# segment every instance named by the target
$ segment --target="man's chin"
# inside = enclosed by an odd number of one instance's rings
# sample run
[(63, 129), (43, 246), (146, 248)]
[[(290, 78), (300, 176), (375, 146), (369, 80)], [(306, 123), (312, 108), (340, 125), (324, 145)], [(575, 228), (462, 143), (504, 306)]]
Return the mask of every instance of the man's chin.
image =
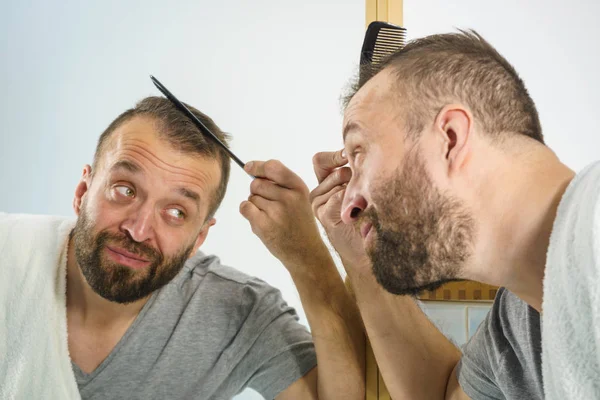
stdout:
[(106, 300), (107, 300), (113, 303), (124, 305), (130, 304), (140, 300), (145, 297), (133, 296), (127, 295), (129, 296), (123, 296), (119, 294), (105, 293), (100, 293), (96, 292), (97, 294)]
[(445, 279), (423, 284), (414, 285), (410, 285), (410, 286), (388, 280), (381, 280), (376, 275), (378, 283), (387, 291), (392, 294), (406, 296), (411, 296), (415, 297), (423, 293), (423, 292), (434, 291), (438, 289), (442, 286), (450, 282), (457, 281), (462, 281), (459, 279)]
[(395, 295), (410, 296), (417, 296), (423, 292), (436, 290), (443, 285), (449, 282), (458, 280), (457, 279), (445, 278), (427, 282), (421, 282), (416, 278), (415, 274), (410, 274), (406, 272), (398, 274), (395, 266), (386, 265), (390, 260), (383, 257), (378, 257), (378, 254), (371, 252), (370, 257), (372, 264), (372, 271), (378, 283), (388, 292)]

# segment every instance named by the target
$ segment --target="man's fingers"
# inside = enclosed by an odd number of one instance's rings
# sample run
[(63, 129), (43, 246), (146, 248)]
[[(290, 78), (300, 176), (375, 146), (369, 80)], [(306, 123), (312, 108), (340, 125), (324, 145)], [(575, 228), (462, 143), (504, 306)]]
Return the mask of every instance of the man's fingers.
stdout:
[(278, 160), (270, 160), (266, 161), (252, 161), (247, 163), (244, 168), (246, 172), (258, 178), (267, 179), (283, 187), (291, 189), (296, 189), (305, 188), (305, 185), (301, 178)]
[(256, 221), (260, 221), (264, 216), (264, 214), (256, 205), (249, 201), (243, 201), (240, 205), (239, 210), (242, 215), (249, 221), (252, 227), (254, 232), (254, 225)]
[(320, 196), (330, 191), (334, 187), (347, 184), (350, 180), (352, 176), (352, 173), (349, 167), (342, 167), (333, 172), (329, 175), (311, 192), (310, 197), (311, 203), (313, 198)]
[(290, 189), (285, 188), (269, 180), (261, 178), (256, 178), (251, 182), (250, 186), (250, 190), (251, 194), (260, 196), (266, 199), (271, 200), (282, 200), (284, 197), (286, 192), (290, 192)]
[(337, 186), (333, 188), (328, 192), (324, 194), (314, 197), (311, 203), (314, 212), (323, 205), (328, 202), (333, 195), (341, 191), (342, 191), (346, 190), (344, 186)]
[(323, 223), (323, 211), (327, 208), (333, 207), (339, 209), (341, 208), (341, 204), (344, 194), (345, 190), (345, 186), (336, 186), (326, 193), (322, 195), (317, 197), (313, 200), (312, 205), (313, 214)]
[(278, 203), (274, 201), (269, 200), (261, 196), (257, 195), (249, 195), (248, 201), (255, 205), (259, 210), (266, 214), (270, 215)]
[(316, 153), (313, 157), (313, 165), (315, 174), (319, 183), (321, 183), (333, 170), (346, 164), (348, 159), (345, 157), (344, 150), (340, 150), (333, 152), (324, 152)]

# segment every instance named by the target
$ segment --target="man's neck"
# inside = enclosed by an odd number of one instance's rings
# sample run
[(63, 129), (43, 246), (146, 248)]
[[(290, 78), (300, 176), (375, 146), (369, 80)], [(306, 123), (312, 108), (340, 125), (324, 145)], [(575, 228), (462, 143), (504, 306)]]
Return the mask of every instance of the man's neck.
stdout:
[(89, 285), (76, 261), (72, 238), (68, 245), (67, 270), (67, 312), (69, 316), (69, 323), (74, 322), (81, 326), (95, 330), (110, 329), (115, 325), (124, 324), (130, 324), (137, 316), (149, 297), (125, 305), (109, 301), (98, 295)]
[(554, 153), (545, 146), (535, 145), (531, 151), (505, 155), (505, 159), (500, 155), (499, 163), (491, 168), (493, 177), (484, 183), (480, 192), (480, 209), (478, 213), (480, 224), (477, 264), (472, 278), (499, 286), (504, 286), (538, 311), (542, 311), (543, 280), (550, 237), (558, 206), (568, 185), (574, 177), (574, 172), (560, 162)]

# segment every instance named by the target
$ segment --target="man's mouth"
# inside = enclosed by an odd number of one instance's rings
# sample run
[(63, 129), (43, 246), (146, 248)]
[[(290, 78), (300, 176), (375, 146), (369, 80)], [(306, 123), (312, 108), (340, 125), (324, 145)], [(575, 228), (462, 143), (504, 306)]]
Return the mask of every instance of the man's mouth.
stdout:
[(150, 261), (147, 260), (135, 254), (123, 249), (117, 247), (111, 246), (106, 246), (106, 251), (108, 255), (111, 259), (119, 264), (127, 266), (132, 268), (137, 269), (143, 268), (150, 265)]

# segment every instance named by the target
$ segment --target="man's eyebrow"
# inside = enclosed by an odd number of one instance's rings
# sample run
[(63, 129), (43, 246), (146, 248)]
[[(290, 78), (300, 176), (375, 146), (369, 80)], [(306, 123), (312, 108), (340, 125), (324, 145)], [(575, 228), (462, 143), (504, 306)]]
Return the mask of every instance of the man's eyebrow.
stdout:
[(110, 170), (112, 171), (120, 169), (123, 169), (129, 172), (133, 173), (137, 173), (141, 172), (141, 168), (135, 163), (127, 160), (120, 160), (113, 165)]
[(358, 123), (351, 121), (344, 127), (343, 132), (343, 140), (345, 141), (347, 135), (352, 131), (360, 129), (360, 125)]
[(201, 198), (199, 194), (193, 191), (189, 190), (185, 188), (180, 188), (176, 190), (179, 194), (195, 202), (196, 206), (199, 211), (200, 209)]
[[(117, 170), (122, 169), (135, 174), (140, 173), (142, 170), (138, 164), (128, 160), (120, 160), (113, 165), (110, 170), (113, 171)], [(178, 194), (193, 201), (196, 205), (197, 209), (200, 210), (201, 201), (201, 197), (198, 193), (188, 189), (182, 187), (175, 190)]]

